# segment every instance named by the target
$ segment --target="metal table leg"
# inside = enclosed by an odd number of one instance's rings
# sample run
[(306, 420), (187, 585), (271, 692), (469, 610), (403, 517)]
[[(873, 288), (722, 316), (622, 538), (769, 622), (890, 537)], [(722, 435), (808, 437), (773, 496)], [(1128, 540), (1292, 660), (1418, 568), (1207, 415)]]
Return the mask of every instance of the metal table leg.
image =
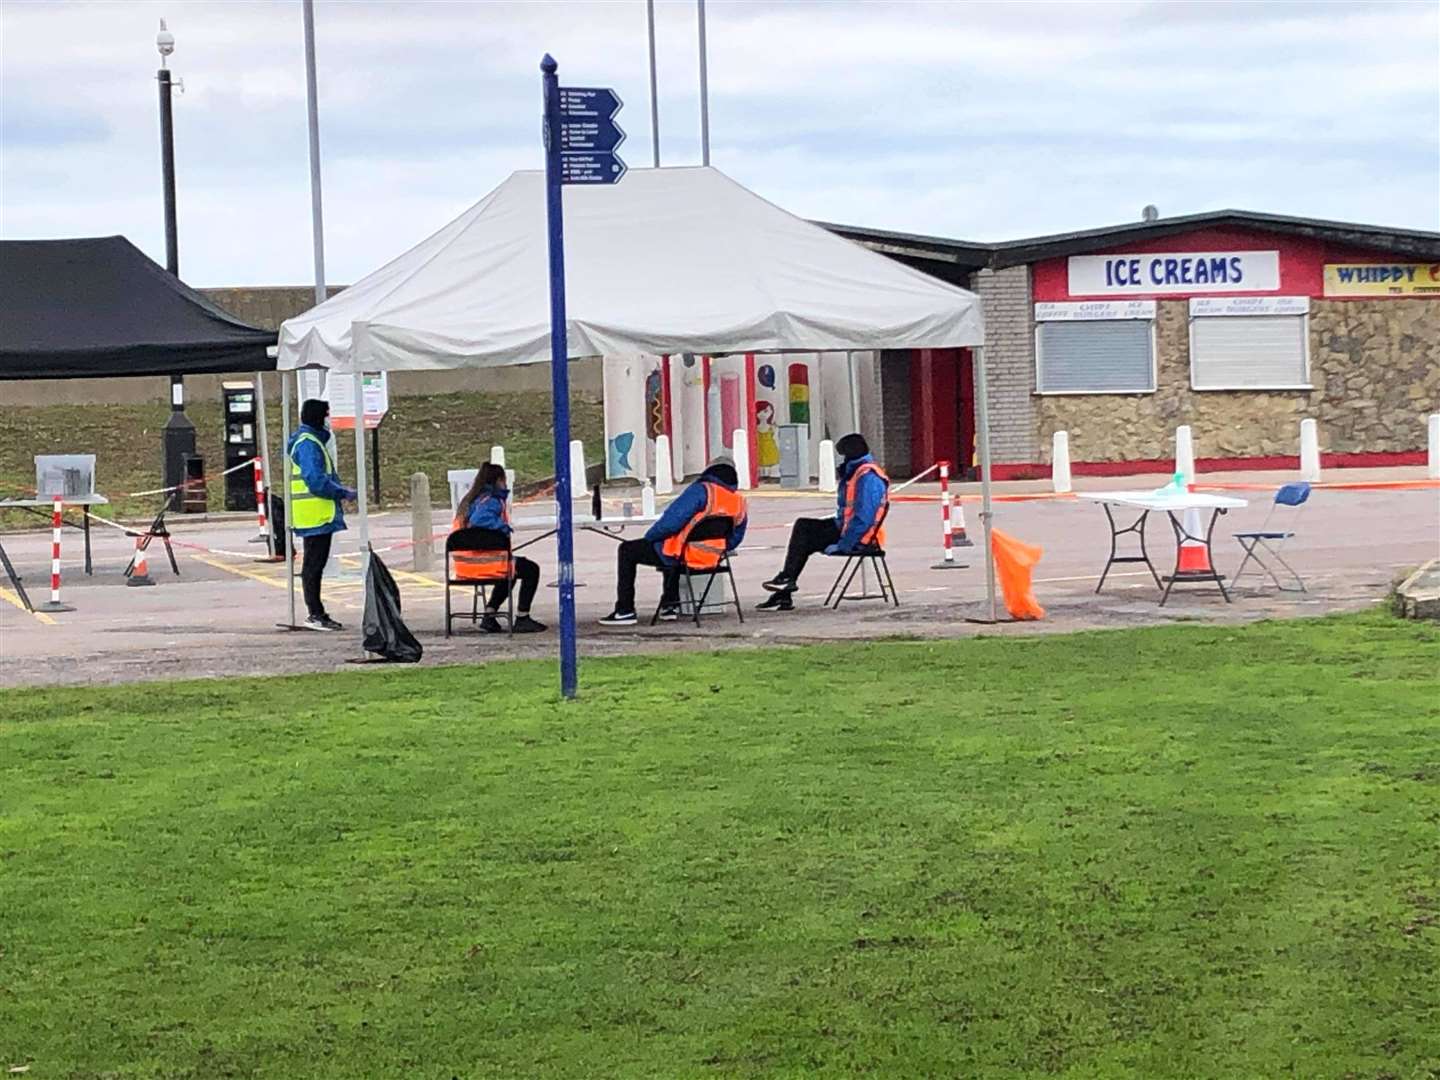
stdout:
[[(1162, 582), (1148, 555), (1145, 530), (1149, 511), (1142, 511), (1136, 520), (1130, 525), (1124, 528), (1117, 528), (1111, 507), (1108, 503), (1102, 503), (1111, 532), (1109, 557), (1095, 589), (1097, 595), (1101, 590), (1112, 566), (1118, 563), (1143, 563), (1151, 573), (1157, 588), (1163, 588)], [(1118, 555), (1118, 537), (1128, 533), (1134, 533), (1139, 537), (1140, 555)]]
[(93, 576), (93, 570), (91, 544), (90, 517), (90, 511), (88, 506), (82, 506), (82, 513), (84, 540), (84, 568), (86, 576)]
[(34, 608), (24, 588), (21, 580), (14, 568), (2, 544), (0, 544), (0, 562), (3, 562), (3, 566), (8, 579), (22, 602), (26, 611), (33, 613)]
[[(1212, 542), (1213, 532), (1219, 516), (1227, 512), (1225, 508), (1215, 508), (1203, 535), (1194, 535), (1188, 532), (1175, 511), (1166, 511), (1176, 538), (1176, 561), (1174, 570), (1165, 579), (1166, 585), (1159, 605), (1164, 606), (1175, 584), (1200, 584), (1213, 583), (1218, 587), (1226, 603), (1231, 603), (1232, 599), (1223, 582), (1223, 576), (1216, 571), (1213, 559)], [(1186, 541), (1202, 545), (1205, 551), (1205, 564), (1211, 568), (1207, 571), (1180, 571), (1180, 550)]]

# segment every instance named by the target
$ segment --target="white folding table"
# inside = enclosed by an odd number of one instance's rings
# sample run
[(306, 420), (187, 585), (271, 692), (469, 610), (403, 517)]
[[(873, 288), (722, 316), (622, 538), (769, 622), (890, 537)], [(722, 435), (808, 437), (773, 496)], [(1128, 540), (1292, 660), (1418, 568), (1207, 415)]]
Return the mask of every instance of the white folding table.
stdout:
[[(1112, 566), (1118, 563), (1143, 563), (1162, 590), (1160, 605), (1164, 606), (1174, 586), (1190, 584), (1215, 584), (1228, 604), (1231, 598), (1224, 585), (1222, 576), (1214, 568), (1211, 546), (1213, 530), (1220, 515), (1248, 504), (1244, 499), (1206, 493), (1162, 491), (1124, 491), (1078, 492), (1078, 498), (1098, 503), (1104, 508), (1110, 528), (1110, 553), (1095, 591), (1099, 593)], [(1176, 539), (1176, 562), (1173, 572), (1162, 579), (1148, 556), (1145, 529), (1150, 512), (1163, 512), (1167, 514)], [(1180, 551), (1185, 544), (1204, 546), (1206, 571), (1181, 570)], [(1181, 518), (1187, 511), (1210, 511), (1209, 522), (1198, 532), (1192, 532)], [(1119, 554), (1119, 537), (1133, 533), (1138, 538), (1139, 554)], [(1122, 528), (1117, 525), (1112, 508), (1140, 511), (1134, 521)]]

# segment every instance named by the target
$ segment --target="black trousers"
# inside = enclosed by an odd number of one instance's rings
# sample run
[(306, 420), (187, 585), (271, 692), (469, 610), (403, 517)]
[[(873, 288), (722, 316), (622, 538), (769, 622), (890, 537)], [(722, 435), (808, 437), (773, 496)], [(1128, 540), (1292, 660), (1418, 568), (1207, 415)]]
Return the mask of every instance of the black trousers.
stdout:
[(793, 584), (797, 582), (807, 562), (812, 555), (823, 552), (826, 547), (839, 542), (841, 534), (834, 517), (823, 519), (797, 519), (793, 524), (782, 574)]
[[(520, 583), (520, 588), (517, 603), (517, 611), (522, 614), (528, 614), (539, 585), (540, 569), (536, 563), (524, 557), (517, 556), (512, 559), (514, 576)], [(510, 583), (502, 580), (490, 592), (486, 608), (492, 612), (496, 612), (505, 604), (510, 590)]]
[(303, 557), (301, 575), (303, 595), (309, 617), (323, 618), (326, 614), (321, 595), (322, 576), (332, 548), (333, 533), (303, 537)]
[(679, 603), (679, 568), (666, 567), (652, 542), (641, 539), (620, 542), (617, 557), (617, 588), (615, 610), (620, 613), (633, 613), (635, 609), (635, 585), (638, 566), (659, 567), (665, 571), (662, 592), (662, 603)]

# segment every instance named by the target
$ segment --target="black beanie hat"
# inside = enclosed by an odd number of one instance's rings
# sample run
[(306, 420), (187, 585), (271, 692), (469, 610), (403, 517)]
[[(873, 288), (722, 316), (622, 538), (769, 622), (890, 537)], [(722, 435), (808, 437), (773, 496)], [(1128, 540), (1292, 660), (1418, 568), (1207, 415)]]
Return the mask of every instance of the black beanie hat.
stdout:
[(836, 445), (836, 451), (847, 461), (856, 459), (865, 456), (870, 453), (868, 443), (860, 433), (851, 433), (841, 438)]
[(310, 399), (303, 402), (300, 412), (301, 423), (316, 429), (323, 428), (324, 422), (330, 411), (328, 402), (320, 399)]
[(705, 474), (730, 487), (738, 487), (738, 475), (733, 465), (728, 462), (716, 460), (705, 469)]

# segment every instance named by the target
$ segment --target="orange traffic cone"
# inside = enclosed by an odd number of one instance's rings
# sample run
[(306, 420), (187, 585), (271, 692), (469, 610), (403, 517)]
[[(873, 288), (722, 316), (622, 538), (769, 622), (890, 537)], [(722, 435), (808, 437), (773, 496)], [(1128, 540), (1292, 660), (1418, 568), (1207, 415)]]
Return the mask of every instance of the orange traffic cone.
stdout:
[[(1209, 575), (1214, 573), (1210, 562), (1208, 546), (1200, 540), (1187, 540), (1179, 542), (1176, 574), (1181, 575), (1190, 574)], [(1201, 537), (1203, 530), (1203, 522), (1199, 511), (1194, 509), (1185, 511), (1184, 520), (1184, 531), (1188, 537)]]
[(952, 545), (957, 547), (974, 546), (972, 541), (968, 538), (962, 501), (957, 497), (953, 504), (954, 512), (954, 523), (952, 529)]
[(997, 529), (992, 529), (992, 550), (1007, 612), (1016, 620), (1038, 620), (1046, 615), (1033, 593), (1032, 570), (1043, 555), (1043, 549), (1023, 542)]
[(156, 584), (148, 574), (148, 567), (146, 549), (143, 536), (136, 534), (135, 553), (130, 574), (127, 579), (127, 586), (137, 587), (142, 586), (152, 586)]

